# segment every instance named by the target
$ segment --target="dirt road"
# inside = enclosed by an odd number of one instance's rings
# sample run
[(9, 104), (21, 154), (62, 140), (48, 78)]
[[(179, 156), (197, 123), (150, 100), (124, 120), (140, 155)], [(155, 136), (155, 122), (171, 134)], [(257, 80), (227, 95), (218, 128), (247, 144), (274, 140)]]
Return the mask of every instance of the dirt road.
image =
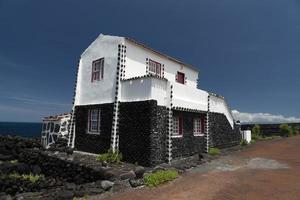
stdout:
[(240, 152), (235, 152), (228, 156), (224, 156), (205, 165), (193, 169), (174, 181), (154, 189), (144, 188), (117, 194), (116, 194), (106, 200), (151, 200), (149, 199), (161, 200), (249, 200), (269, 199), (276, 200), (300, 200), (300, 136), (291, 137), (291, 138), (257, 142), (244, 150)]

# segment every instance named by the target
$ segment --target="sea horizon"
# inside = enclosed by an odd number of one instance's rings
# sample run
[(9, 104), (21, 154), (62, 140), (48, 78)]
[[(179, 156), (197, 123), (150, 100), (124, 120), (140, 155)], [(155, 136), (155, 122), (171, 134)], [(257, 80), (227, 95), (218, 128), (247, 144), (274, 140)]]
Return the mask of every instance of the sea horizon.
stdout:
[(42, 122), (0, 122), (0, 135), (14, 135), (28, 138), (32, 138), (39, 137), (41, 133), (42, 127)]

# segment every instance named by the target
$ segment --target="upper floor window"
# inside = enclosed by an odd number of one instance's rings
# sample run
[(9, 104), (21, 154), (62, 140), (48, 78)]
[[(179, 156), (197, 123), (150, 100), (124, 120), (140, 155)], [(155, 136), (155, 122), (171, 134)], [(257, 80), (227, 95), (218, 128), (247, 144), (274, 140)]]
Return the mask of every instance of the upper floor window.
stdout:
[(150, 59), (149, 62), (149, 72), (152, 74), (154, 74), (160, 77), (161, 77), (162, 71), (161, 69), (162, 67), (161, 63), (159, 63)]
[(89, 134), (90, 133), (94, 133), (99, 134), (100, 132), (100, 110), (98, 109), (93, 109), (89, 110), (88, 129)]
[(92, 82), (101, 80), (103, 79), (104, 67), (104, 58), (100, 58), (100, 59), (93, 61), (92, 66), (92, 75), (91, 80)]
[(204, 118), (196, 117), (198, 118), (194, 118), (193, 121), (193, 132), (194, 136), (203, 136), (204, 134)]
[(179, 116), (174, 116), (173, 119), (173, 136), (178, 137), (182, 137), (183, 133), (183, 117)]
[(185, 84), (185, 74), (181, 72), (177, 72), (176, 80), (178, 83)]

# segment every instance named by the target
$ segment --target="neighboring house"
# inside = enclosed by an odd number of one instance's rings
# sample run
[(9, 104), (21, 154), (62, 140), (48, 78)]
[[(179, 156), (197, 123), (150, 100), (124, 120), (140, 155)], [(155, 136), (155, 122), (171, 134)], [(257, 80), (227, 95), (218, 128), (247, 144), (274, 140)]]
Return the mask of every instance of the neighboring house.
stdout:
[(240, 127), (235, 123), (231, 111), (223, 97), (205, 91), (197, 88), (199, 70), (194, 67), (150, 48), (140, 43), (128, 38), (100, 34), (98, 38), (83, 52), (79, 61), (78, 70), (70, 132), (69, 145), (79, 151), (95, 153), (104, 153), (110, 148), (114, 151), (119, 150), (123, 155), (124, 160), (148, 166), (170, 161), (175, 158), (187, 156), (207, 151), (209, 147), (214, 146), (220, 147), (238, 144), (240, 140)]

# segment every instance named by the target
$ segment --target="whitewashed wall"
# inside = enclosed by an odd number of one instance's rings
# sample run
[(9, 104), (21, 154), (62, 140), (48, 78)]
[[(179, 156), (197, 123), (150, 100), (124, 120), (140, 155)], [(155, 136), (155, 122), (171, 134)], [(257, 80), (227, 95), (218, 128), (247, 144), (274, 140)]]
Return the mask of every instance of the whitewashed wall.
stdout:
[(206, 111), (208, 110), (208, 93), (205, 91), (198, 89), (190, 87), (185, 87), (187, 86), (178, 83), (174, 83), (173, 86), (173, 106), (177, 107), (181, 107)]
[(167, 81), (162, 79), (158, 79), (149, 77), (145, 77), (145, 78), (123, 81), (121, 83), (121, 101), (124, 102), (142, 101), (149, 100), (157, 100), (157, 104), (161, 106), (166, 106), (167, 104)]
[(234, 127), (234, 119), (230, 109), (227, 104), (225, 100), (222, 98), (211, 95), (210, 96), (210, 110), (211, 112), (222, 113), (225, 115), (232, 128)]
[[(118, 44), (124, 43), (124, 38), (112, 36), (107, 36), (101, 34), (85, 51), (81, 56), (79, 67), (75, 101), (75, 105), (101, 104), (102, 103), (110, 103), (114, 102), (114, 98), (115, 92), (117, 63), (118, 49)], [(104, 73), (103, 80), (91, 82), (92, 66), (92, 62), (104, 56)]]
[(155, 53), (152, 51), (135, 44), (127, 40), (126, 41), (126, 64), (125, 79), (131, 78), (133, 77), (146, 75), (146, 58), (156, 61), (164, 65), (165, 69), (164, 74), (164, 78), (168, 79), (171, 82), (175, 82), (175, 76), (177, 73), (177, 71), (185, 73), (185, 75), (187, 78), (187, 82), (186, 86), (196, 88), (197, 86), (198, 72), (191, 68), (181, 65), (178, 63)]

